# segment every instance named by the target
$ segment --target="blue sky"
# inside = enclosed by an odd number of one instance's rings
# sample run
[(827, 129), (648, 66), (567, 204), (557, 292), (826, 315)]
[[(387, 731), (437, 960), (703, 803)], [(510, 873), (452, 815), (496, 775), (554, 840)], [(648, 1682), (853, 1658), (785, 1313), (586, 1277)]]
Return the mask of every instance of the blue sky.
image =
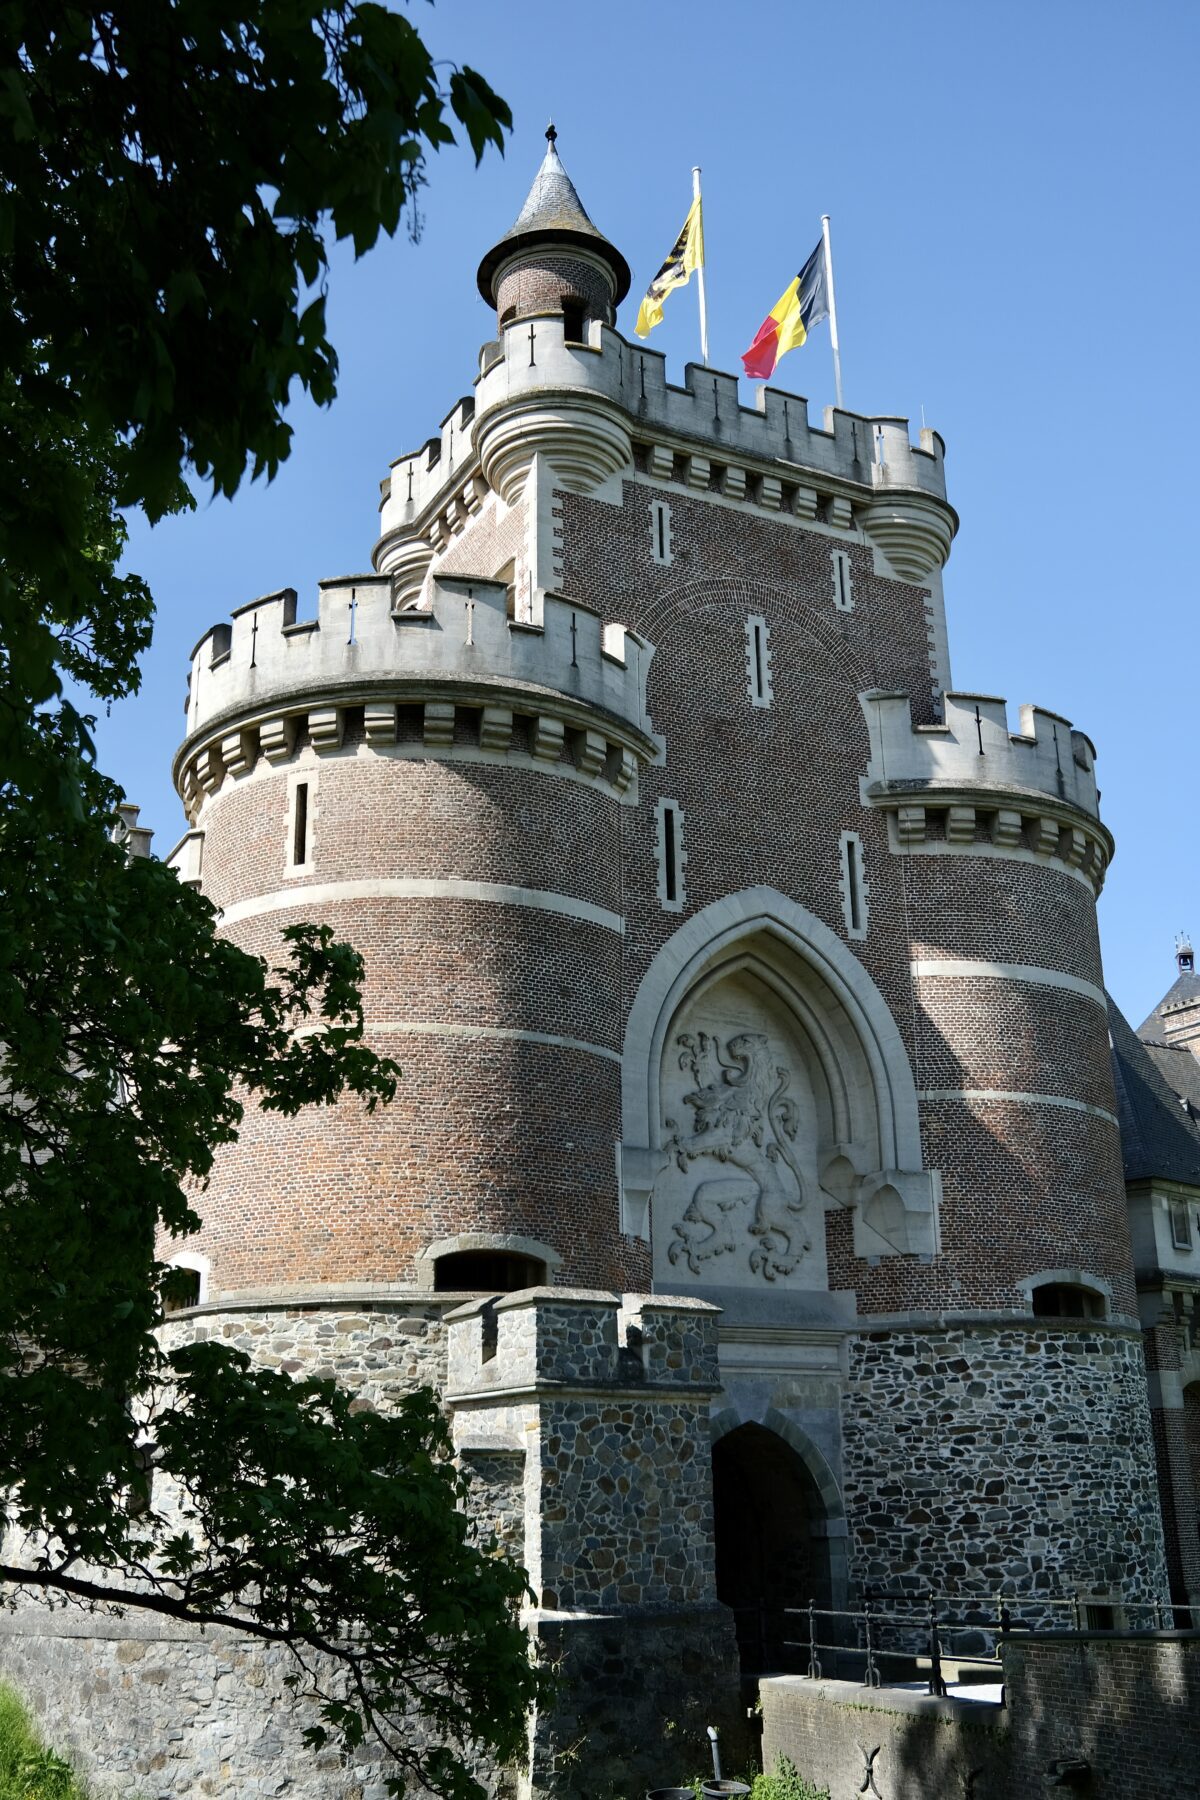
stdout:
[[(1008, 697), (1013, 724), (1023, 700), (1066, 714), (1097, 742), (1103, 811), (1118, 846), (1100, 909), (1109, 985), (1136, 1025), (1172, 980), (1175, 931), (1200, 928), (1193, 790), (1200, 735), (1195, 702), (1195, 564), (1189, 528), (1200, 443), (1196, 310), (1198, 261), (1194, 107), (1200, 47), (1200, 6), (1151, 0), (1134, 10), (1109, 0), (960, 4), (717, 4), (447, 0), (409, 13), (437, 55), (476, 65), (512, 104), (517, 126), (506, 155), (475, 168), (463, 149), (431, 159), (420, 241), (385, 242), (360, 263), (335, 255), (329, 313), (341, 361), (340, 396), (330, 411), (294, 404), (295, 451), (279, 478), (150, 530), (135, 521), (128, 561), (151, 580), (160, 616), (140, 695), (100, 722), (101, 761), (142, 807), (164, 855), (184, 828), (168, 771), (181, 732), (187, 652), (209, 625), (255, 594), (292, 584), (311, 608), (318, 579), (370, 567), (379, 483), (391, 459), (421, 444), (471, 384), (478, 346), (494, 329), (473, 282), (478, 259), (515, 216), (544, 149), (543, 128), (553, 113), (563, 160), (594, 220), (628, 256), (635, 284), (618, 323), (631, 334), (638, 298), (684, 220), (693, 162), (704, 166), (712, 363), (728, 371), (818, 236), (822, 211), (831, 212), (847, 406), (925, 420), (946, 438), (949, 493), (963, 521), (946, 573), (954, 686)], [(814, 419), (833, 398), (827, 329), (781, 364), (777, 385), (808, 395)], [(692, 291), (675, 295), (652, 346), (667, 353), (672, 380), (699, 354)]]

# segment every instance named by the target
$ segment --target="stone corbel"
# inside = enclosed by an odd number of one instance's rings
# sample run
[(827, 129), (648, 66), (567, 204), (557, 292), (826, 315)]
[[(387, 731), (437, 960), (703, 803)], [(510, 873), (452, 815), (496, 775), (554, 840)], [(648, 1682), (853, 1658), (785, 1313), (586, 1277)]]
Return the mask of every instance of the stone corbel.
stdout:
[(511, 747), (513, 721), (512, 709), (486, 705), (482, 710), (480, 726), (480, 744), (483, 749), (505, 752)]
[(364, 709), (364, 733), (367, 743), (373, 747), (378, 747), (396, 743), (397, 735), (397, 720), (396, 707), (393, 702), (369, 702)]
[(655, 444), (650, 448), (649, 463), (649, 473), (655, 481), (668, 481), (672, 477), (674, 461), (673, 451), (663, 445)]
[(344, 725), (344, 716), (337, 706), (309, 710), (308, 723), (310, 743), (319, 755), (331, 753), (341, 747)]
[(269, 763), (276, 765), (289, 759), (293, 752), (296, 727), (295, 719), (288, 717), (275, 717), (261, 722), (259, 728), (260, 749)]

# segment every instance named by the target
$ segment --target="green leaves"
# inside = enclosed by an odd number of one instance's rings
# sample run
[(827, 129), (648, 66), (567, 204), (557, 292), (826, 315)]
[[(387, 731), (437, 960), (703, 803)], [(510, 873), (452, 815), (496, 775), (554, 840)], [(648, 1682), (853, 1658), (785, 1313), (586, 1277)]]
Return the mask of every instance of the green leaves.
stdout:
[(327, 1383), (293, 1383), (213, 1344), (163, 1353), (157, 1335), (176, 1281), (159, 1248), (197, 1229), (193, 1203), (218, 1149), (236, 1136), (247, 1100), (284, 1114), (357, 1097), (368, 1110), (391, 1099), (401, 1071), (363, 1043), (362, 959), (323, 927), (290, 927), (275, 969), (216, 935), (213, 909), (156, 862), (129, 859), (111, 836), (121, 796), (95, 769), (89, 718), (64, 695), (68, 682), (106, 703), (135, 693), (155, 610), (145, 582), (121, 569), (127, 507), (154, 519), (193, 505), (189, 476), (231, 495), (247, 474), (272, 476), (291, 448), (285, 408), (296, 385), (327, 405), (338, 383), (325, 306), (328, 232), (364, 251), (396, 227), (425, 180), (425, 153), (450, 143), (458, 119), (477, 159), (512, 125), (507, 107), (472, 70), (451, 70), (447, 89), (406, 17), (356, 0), (0, 1), (0, 1121), (0, 1527), (17, 1526), (37, 1555), (2, 1575), (88, 1602), (110, 1595), (184, 1620), (217, 1619), (297, 1651), (302, 1685), (316, 1653), (335, 1675), (320, 1725), (354, 1744), (375, 1729), (407, 1772), (452, 1799), (477, 1792), (463, 1758), (473, 1740), (512, 1754), (534, 1682), (517, 1616), (524, 1576), (472, 1537), (456, 1506), (464, 1491), (433, 1396), (418, 1393), (387, 1418), (351, 1413), (349, 1397)]
[(452, 73), (450, 86), (451, 102), (455, 114), (466, 128), (477, 164), (481, 161), (488, 144), (493, 143), (503, 153), (503, 129), (511, 129), (512, 117), (509, 108), (494, 92), (482, 76), (468, 67)]

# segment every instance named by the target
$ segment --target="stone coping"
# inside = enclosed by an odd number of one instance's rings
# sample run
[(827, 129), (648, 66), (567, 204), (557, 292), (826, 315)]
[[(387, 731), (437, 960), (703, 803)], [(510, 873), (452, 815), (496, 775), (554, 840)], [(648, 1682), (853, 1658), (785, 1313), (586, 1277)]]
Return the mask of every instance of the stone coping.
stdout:
[(964, 1327), (987, 1327), (1000, 1330), (1016, 1327), (1099, 1333), (1122, 1336), (1141, 1335), (1140, 1322), (1131, 1315), (1116, 1312), (1105, 1319), (1039, 1316), (1018, 1308), (1008, 1309), (947, 1311), (934, 1313), (859, 1314), (847, 1329), (847, 1335), (858, 1337), (899, 1330), (936, 1332)]
[(622, 1295), (610, 1290), (592, 1290), (571, 1288), (538, 1287), (513, 1291), (499, 1296), (487, 1295), (476, 1297), (446, 1314), (449, 1322), (473, 1317), (490, 1306), (496, 1311), (520, 1308), (538, 1304), (597, 1307), (643, 1312), (719, 1314), (722, 1308), (712, 1303), (687, 1296), (656, 1295), (633, 1292)]
[[(1052, 1644), (1103, 1642), (1139, 1643), (1174, 1642), (1183, 1643), (1200, 1642), (1200, 1627), (1189, 1629), (1138, 1629), (1128, 1628), (1045, 1631), (1014, 1630), (998, 1639), (998, 1648), (1019, 1647), (1027, 1643)], [(1112, 1603), (1119, 1609), (1122, 1604), (1145, 1606), (1146, 1602), (1122, 1602), (1119, 1598)], [(1030, 1597), (1030, 1604), (1036, 1604), (1036, 1597)], [(1170, 1603), (1164, 1602), (1164, 1608), (1168, 1608)]]
[(812, 1701), (843, 1706), (854, 1710), (936, 1717), (973, 1723), (994, 1722), (1005, 1717), (1004, 1709), (991, 1700), (921, 1694), (906, 1688), (888, 1687), (871, 1688), (852, 1681), (786, 1675), (762, 1677), (759, 1682), (760, 1696), (767, 1687), (784, 1693), (797, 1692)]
[[(495, 1299), (497, 1307), (526, 1304), (531, 1297), (556, 1304), (627, 1305), (631, 1298), (644, 1302), (638, 1310), (685, 1312), (724, 1312), (722, 1301), (701, 1299), (698, 1295), (619, 1295), (610, 1290), (540, 1287), (498, 1296), (493, 1291), (425, 1289), (410, 1283), (363, 1283), (336, 1284), (304, 1283), (269, 1289), (237, 1291), (167, 1315), (168, 1324), (216, 1315), (245, 1312), (348, 1309), (357, 1310), (400, 1305), (447, 1309), (447, 1316), (468, 1318)], [(941, 1312), (903, 1312), (851, 1315), (842, 1320), (785, 1319), (786, 1302), (781, 1301), (769, 1323), (784, 1330), (852, 1338), (898, 1330), (937, 1332), (969, 1327), (1000, 1329), (1027, 1327), (1128, 1336), (1141, 1334), (1141, 1324), (1135, 1316), (1118, 1312), (1105, 1319), (1041, 1318), (1019, 1308), (969, 1309)], [(720, 1328), (722, 1338), (734, 1341), (766, 1320), (726, 1317)]]

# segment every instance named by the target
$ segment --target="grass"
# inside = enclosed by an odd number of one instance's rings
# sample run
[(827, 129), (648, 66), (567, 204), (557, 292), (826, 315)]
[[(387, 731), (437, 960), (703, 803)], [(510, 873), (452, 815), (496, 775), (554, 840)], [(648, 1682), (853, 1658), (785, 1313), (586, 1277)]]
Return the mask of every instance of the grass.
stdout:
[(88, 1800), (85, 1791), (78, 1783), (69, 1765), (41, 1744), (18, 1697), (9, 1689), (0, 1686), (0, 1800)]

